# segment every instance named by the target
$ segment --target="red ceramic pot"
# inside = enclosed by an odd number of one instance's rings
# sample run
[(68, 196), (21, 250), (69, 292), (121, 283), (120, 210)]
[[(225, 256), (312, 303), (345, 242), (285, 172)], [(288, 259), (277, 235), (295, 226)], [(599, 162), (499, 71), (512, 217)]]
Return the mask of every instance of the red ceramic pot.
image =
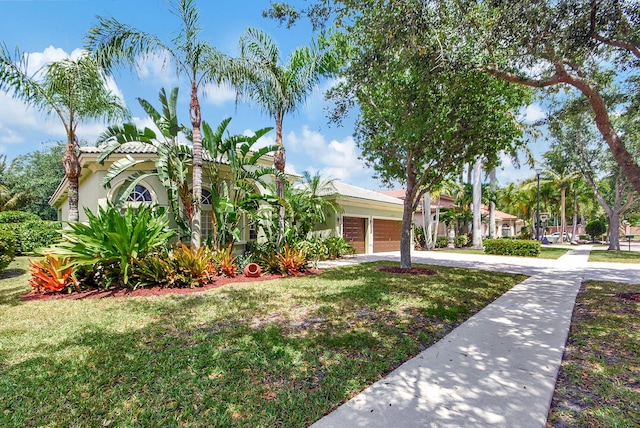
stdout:
[(245, 266), (243, 273), (247, 277), (259, 277), (261, 274), (261, 270), (260, 266), (256, 263), (250, 263)]

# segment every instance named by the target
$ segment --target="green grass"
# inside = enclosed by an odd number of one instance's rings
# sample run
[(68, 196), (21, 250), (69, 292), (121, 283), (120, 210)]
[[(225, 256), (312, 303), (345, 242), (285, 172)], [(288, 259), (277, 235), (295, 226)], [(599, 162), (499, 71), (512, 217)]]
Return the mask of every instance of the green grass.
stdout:
[[(545, 259), (557, 259), (566, 253), (569, 250), (565, 248), (558, 248), (542, 247), (538, 258)], [(446, 252), (466, 254), (479, 254), (483, 255), (485, 254), (483, 250), (470, 248), (456, 248), (454, 249), (441, 249), (437, 250)], [(512, 256), (515, 257), (521, 257), (519, 256)]]
[(25, 302), (19, 298), (28, 288), (25, 272), (26, 260), (18, 259), (0, 281), (0, 426), (203, 426), (300, 427), (309, 425), (423, 349), (437, 341), (463, 321), (526, 277), (522, 276), (433, 266), (437, 276), (411, 276), (380, 273), (378, 266), (393, 264), (382, 262), (333, 269), (316, 276), (230, 285), (196, 294), (141, 297)]
[(640, 263), (640, 252), (620, 251), (592, 250), (589, 257), (588, 262), (604, 262), (627, 263)]
[(640, 293), (640, 284), (633, 285), (605, 282), (587, 281), (578, 296), (572, 320), (571, 328), (548, 420), (555, 427), (636, 427), (640, 424), (640, 302), (622, 298), (619, 293)]

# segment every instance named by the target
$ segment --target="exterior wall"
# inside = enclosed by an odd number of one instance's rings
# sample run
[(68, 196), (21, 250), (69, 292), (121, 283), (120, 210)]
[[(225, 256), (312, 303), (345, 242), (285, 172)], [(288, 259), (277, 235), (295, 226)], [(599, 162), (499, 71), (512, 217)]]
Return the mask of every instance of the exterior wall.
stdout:
[(365, 242), (366, 254), (372, 254), (374, 249), (373, 246), (374, 241), (373, 234), (373, 219), (392, 220), (402, 220), (402, 205), (392, 206), (388, 208), (376, 207), (369, 205), (357, 205), (353, 202), (349, 203), (341, 203), (343, 212), (339, 213), (336, 224), (337, 236), (342, 236), (342, 217), (357, 217), (366, 219), (365, 226), (366, 232)]

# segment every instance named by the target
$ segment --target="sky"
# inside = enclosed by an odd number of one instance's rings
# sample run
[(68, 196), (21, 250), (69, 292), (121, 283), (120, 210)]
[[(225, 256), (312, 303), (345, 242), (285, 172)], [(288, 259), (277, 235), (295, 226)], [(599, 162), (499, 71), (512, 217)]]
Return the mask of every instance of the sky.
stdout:
[[(80, 55), (87, 30), (97, 23), (97, 16), (112, 17), (141, 31), (154, 34), (169, 45), (181, 22), (172, 13), (166, 0), (0, 0), (0, 41), (12, 52), (17, 48), (29, 55), (29, 70), (35, 70), (49, 62)], [(312, 174), (319, 171), (323, 178), (336, 179), (372, 190), (384, 189), (374, 177), (374, 172), (359, 158), (360, 152), (352, 136), (354, 129), (354, 114), (344, 120), (342, 126), (329, 123), (326, 113), (328, 106), (323, 94), (333, 83), (325, 79), (297, 112), (285, 117), (283, 127), (288, 172), (299, 174), (306, 170)], [(279, 26), (277, 22), (262, 17), (262, 11), (269, 7), (270, 0), (209, 1), (201, 0), (196, 3), (199, 13), (201, 30), (200, 37), (228, 55), (238, 56), (238, 41), (247, 27), (263, 29), (277, 42), (284, 62), (295, 47), (309, 44), (313, 37), (311, 27), (303, 21), (291, 29)], [(151, 122), (139, 105), (137, 99), (146, 99), (159, 109), (158, 95), (160, 88), (180, 87), (178, 111), (181, 122), (189, 126), (188, 107), (189, 88), (184, 79), (179, 80), (171, 67), (163, 68), (161, 59), (151, 58), (140, 64), (139, 70), (119, 70), (109, 80), (110, 89), (125, 101), (134, 122), (140, 126), (151, 126)], [(6, 155), (8, 161), (65, 139), (62, 123), (54, 117), (47, 117), (5, 94), (0, 92), (0, 154)], [(236, 103), (235, 94), (229, 87), (208, 86), (202, 101), (202, 117), (214, 127), (227, 117), (233, 118), (228, 129), (234, 134), (240, 134), (275, 125), (270, 118), (249, 102)], [(527, 168), (516, 171), (506, 157), (497, 175), (500, 185), (535, 175)], [(92, 145), (108, 123), (85, 123), (78, 128), (78, 138)], [(545, 116), (537, 103), (520, 112), (528, 123)], [(275, 131), (270, 131), (260, 143), (267, 144), (275, 142)], [(540, 142), (532, 142), (530, 146), (538, 156), (544, 149)], [(291, 3), (304, 5), (305, 1), (295, 0)]]

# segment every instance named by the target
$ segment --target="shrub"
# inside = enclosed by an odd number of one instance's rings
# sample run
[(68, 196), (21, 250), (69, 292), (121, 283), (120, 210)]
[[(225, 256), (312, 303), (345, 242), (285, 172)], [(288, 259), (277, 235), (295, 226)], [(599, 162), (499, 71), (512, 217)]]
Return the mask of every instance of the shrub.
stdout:
[(170, 272), (174, 275), (172, 282), (174, 286), (194, 288), (211, 282), (212, 278), (217, 275), (218, 271), (214, 261), (214, 255), (208, 247), (204, 246), (197, 248), (198, 249), (181, 244), (174, 246), (169, 255)]
[(285, 243), (284, 251), (276, 256), (280, 264), (280, 273), (283, 275), (291, 275), (293, 276), (305, 270), (308, 262), (306, 255), (303, 251), (298, 250)]
[(4, 271), (10, 263), (14, 260), (16, 251), (16, 237), (13, 232), (4, 230), (0, 230), (0, 272)]
[(355, 248), (341, 237), (332, 236), (324, 239), (324, 244), (327, 249), (327, 258), (330, 260), (343, 257), (347, 255), (352, 255), (356, 253)]
[(435, 246), (437, 248), (445, 248), (448, 246), (449, 240), (447, 237), (439, 237), (436, 239)]
[(123, 213), (111, 204), (104, 208), (100, 206), (97, 216), (85, 208), (85, 212), (88, 218), (88, 224), (78, 223), (69, 223), (70, 229), (63, 232), (63, 242), (51, 249), (51, 253), (60, 257), (69, 257), (76, 266), (86, 266), (89, 275), (100, 280), (102, 288), (109, 288), (114, 281), (128, 286), (131, 267), (134, 260), (143, 257), (149, 253), (166, 246), (168, 239), (175, 233), (168, 228), (168, 222), (163, 209), (142, 205), (136, 209), (129, 207)]
[(61, 222), (44, 220), (30, 220), (22, 223), (10, 223), (0, 224), (0, 229), (13, 231), (16, 235), (16, 254), (21, 255), (31, 253), (36, 249), (43, 248), (59, 243), (61, 239), (61, 232), (62, 226)]
[(413, 228), (414, 239), (416, 248), (425, 248), (426, 246), (426, 239), (424, 229), (423, 227), (415, 226)]
[(457, 248), (461, 248), (467, 245), (470, 241), (468, 235), (464, 234), (463, 235), (459, 235), (455, 236), (454, 241), (454, 246)]
[(502, 255), (527, 256), (537, 257), (539, 255), (541, 246), (539, 241), (533, 240), (491, 239), (488, 239), (483, 242), (485, 254)]
[(591, 239), (594, 240), (598, 237), (606, 232), (606, 224), (601, 220), (594, 220), (587, 223), (585, 227), (585, 230), (588, 235), (591, 236)]
[(223, 275), (229, 277), (233, 277), (237, 275), (238, 265), (236, 262), (236, 257), (233, 256), (233, 246), (230, 246), (225, 249), (217, 251), (214, 257), (217, 265), (217, 270)]
[(78, 289), (79, 285), (73, 274), (73, 267), (71, 266), (69, 258), (61, 258), (51, 255), (47, 255), (41, 260), (29, 260), (30, 265), (31, 277), (30, 284), (34, 290), (42, 292), (54, 293), (66, 290)]
[(11, 223), (24, 223), (22, 222), (41, 220), (40, 217), (35, 214), (29, 212), (17, 211), (4, 211), (0, 213), (0, 224)]

